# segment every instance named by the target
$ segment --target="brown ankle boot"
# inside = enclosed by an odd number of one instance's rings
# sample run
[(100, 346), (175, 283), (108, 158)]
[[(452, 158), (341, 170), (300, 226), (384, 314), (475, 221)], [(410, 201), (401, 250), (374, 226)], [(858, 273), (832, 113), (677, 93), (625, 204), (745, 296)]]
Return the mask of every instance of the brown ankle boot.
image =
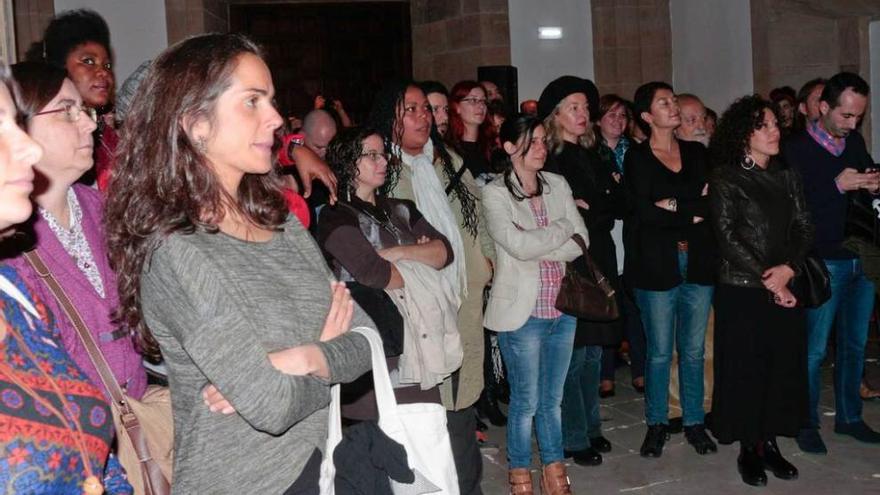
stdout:
[(527, 468), (517, 468), (509, 470), (509, 484), (510, 486), (509, 495), (533, 495), (534, 493), (532, 479), (530, 470)]
[(567, 475), (566, 467), (564, 463), (559, 461), (544, 466), (542, 471), (541, 482), (542, 495), (571, 495), (570, 481)]

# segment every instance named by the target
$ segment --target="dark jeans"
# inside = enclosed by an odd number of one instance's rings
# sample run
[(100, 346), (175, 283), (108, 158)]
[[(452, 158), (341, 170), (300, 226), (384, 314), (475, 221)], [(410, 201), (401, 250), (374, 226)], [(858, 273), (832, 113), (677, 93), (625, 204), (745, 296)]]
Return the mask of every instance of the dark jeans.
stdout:
[(629, 347), (631, 378), (645, 377), (646, 349), (646, 337), (639, 308), (635, 302), (632, 290), (622, 282), (623, 290), (618, 291), (618, 303), (623, 320), (625, 337), (629, 343)]
[(819, 427), (818, 404), (821, 385), (820, 366), (824, 359), (832, 324), (836, 322), (837, 339), (834, 371), (835, 423), (842, 424), (862, 421), (862, 402), (859, 392), (864, 366), (864, 354), (868, 333), (870, 316), (874, 306), (874, 286), (864, 274), (860, 259), (838, 260), (825, 259), (825, 263), (830, 273), (832, 296), (825, 304), (807, 312), (808, 348), (808, 374), (810, 393), (810, 420), (813, 427)]
[(451, 445), (458, 477), (460, 495), (481, 495), (482, 460), (476, 438), (476, 416), (472, 406), (458, 411), (447, 411), (447, 426), (450, 436)]
[(567, 375), (565, 381), (563, 397), (561, 405), (563, 446), (564, 450), (577, 451), (586, 449), (591, 446), (590, 439), (601, 435), (601, 423), (599, 411), (599, 384), (600, 364), (602, 353), (602, 346), (581, 346), (573, 349)]

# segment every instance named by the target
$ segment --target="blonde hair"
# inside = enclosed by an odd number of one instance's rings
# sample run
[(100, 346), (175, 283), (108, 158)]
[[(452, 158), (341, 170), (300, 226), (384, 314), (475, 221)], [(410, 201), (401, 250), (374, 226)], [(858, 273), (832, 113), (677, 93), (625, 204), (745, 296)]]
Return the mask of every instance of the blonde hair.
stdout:
[[(557, 116), (561, 110), (562, 100), (546, 118), (543, 122), (547, 136), (547, 145), (548, 151), (552, 154), (559, 154), (562, 150), (564, 143), (562, 126), (557, 121)], [(596, 135), (593, 126), (588, 122), (587, 128), (584, 134), (578, 137), (575, 143), (585, 148), (592, 148), (596, 142)]]

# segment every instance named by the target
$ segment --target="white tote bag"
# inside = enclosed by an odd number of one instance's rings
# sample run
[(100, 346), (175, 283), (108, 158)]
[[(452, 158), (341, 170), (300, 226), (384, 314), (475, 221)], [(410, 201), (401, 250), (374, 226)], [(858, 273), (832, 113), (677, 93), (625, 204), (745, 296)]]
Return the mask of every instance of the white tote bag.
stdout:
[[(375, 393), (379, 415), (379, 428), (390, 438), (401, 444), (405, 449), (409, 466), (414, 471), (415, 481), (410, 484), (402, 484), (390, 479), (393, 492), (397, 495), (420, 495), (424, 494), (459, 495), (457, 475), (447, 427), (445, 408), (441, 404), (423, 403), (398, 405), (395, 399), (380, 337), (375, 330), (365, 327), (359, 327), (351, 330), (364, 336), (370, 342)], [(331, 392), (327, 444), (321, 468), (320, 491), (321, 495), (334, 495), (335, 468), (332, 459), (333, 451), (342, 439), (339, 385), (333, 385)]]

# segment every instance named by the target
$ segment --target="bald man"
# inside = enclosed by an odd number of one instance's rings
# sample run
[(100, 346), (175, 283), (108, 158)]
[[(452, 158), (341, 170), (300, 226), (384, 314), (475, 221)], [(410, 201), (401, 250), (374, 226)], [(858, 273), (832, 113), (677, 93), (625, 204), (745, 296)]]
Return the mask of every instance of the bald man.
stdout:
[(706, 127), (707, 115), (706, 108), (700, 99), (694, 95), (690, 94), (681, 94), (677, 96), (680, 109), (681, 125), (675, 131), (676, 137), (681, 140), (699, 142), (708, 147), (710, 134), (708, 132)]
[(538, 102), (535, 100), (524, 100), (520, 105), (520, 113), (536, 116), (538, 112)]
[(304, 135), (304, 145), (310, 149), (323, 160), (325, 159), (327, 148), (330, 142), (337, 133), (337, 129), (336, 124), (333, 118), (328, 112), (318, 109), (310, 112), (304, 117), (302, 131)]

